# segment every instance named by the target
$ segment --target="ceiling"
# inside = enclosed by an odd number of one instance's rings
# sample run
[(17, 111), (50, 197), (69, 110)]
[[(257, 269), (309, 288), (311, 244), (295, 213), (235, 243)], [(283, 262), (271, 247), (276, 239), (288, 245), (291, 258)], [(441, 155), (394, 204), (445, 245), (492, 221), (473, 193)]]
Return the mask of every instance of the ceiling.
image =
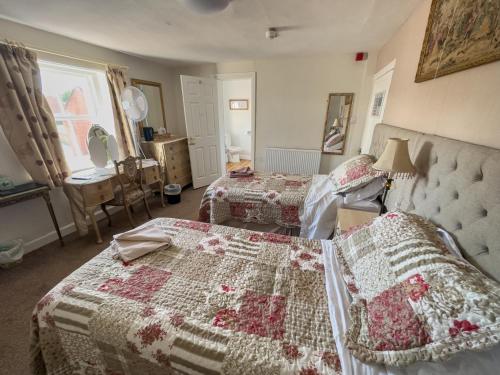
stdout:
[[(408, 17), (420, 0), (233, 0), (229, 7), (221, 13), (209, 15), (199, 15), (185, 8), (179, 0), (1, 0), (0, 5), (0, 17), (104, 47), (167, 62), (174, 60), (186, 62), (216, 62), (266, 58), (300, 56), (318, 54), (347, 53), (373, 50), (381, 47)], [(277, 39), (269, 40), (265, 39), (265, 32), (268, 27), (284, 28)]]

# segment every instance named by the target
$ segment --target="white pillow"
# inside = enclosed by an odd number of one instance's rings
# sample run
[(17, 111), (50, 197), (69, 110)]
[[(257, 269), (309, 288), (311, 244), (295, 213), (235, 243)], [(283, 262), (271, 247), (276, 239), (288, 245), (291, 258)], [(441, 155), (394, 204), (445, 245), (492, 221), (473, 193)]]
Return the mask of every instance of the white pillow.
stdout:
[(451, 235), (450, 233), (443, 229), (438, 227), (437, 229), (437, 233), (446, 246), (446, 247), (451, 253), (459, 258), (464, 259), (463, 255), (462, 255), (460, 250), (454, 239)]
[(364, 186), (356, 190), (347, 193), (344, 197), (344, 204), (348, 205), (362, 200), (370, 201), (376, 199), (380, 195), (383, 190), (385, 182), (385, 177), (377, 177), (376, 179)]

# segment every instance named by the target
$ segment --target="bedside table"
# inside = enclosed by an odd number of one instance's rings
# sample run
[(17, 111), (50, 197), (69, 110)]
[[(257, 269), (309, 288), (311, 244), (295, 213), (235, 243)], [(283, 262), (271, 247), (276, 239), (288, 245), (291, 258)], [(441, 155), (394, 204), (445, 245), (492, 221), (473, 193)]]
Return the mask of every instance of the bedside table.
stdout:
[(376, 212), (359, 210), (344, 208), (339, 208), (337, 212), (337, 221), (336, 226), (335, 235), (339, 235), (348, 231), (354, 227), (360, 226), (371, 222), (375, 218), (380, 215)]

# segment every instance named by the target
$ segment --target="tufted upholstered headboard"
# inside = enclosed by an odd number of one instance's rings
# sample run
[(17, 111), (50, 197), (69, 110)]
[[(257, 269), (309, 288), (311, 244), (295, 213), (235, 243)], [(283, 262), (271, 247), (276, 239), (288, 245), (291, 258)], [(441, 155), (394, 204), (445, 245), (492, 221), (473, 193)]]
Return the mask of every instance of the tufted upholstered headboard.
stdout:
[(389, 210), (397, 208), (418, 214), (429, 219), (452, 234), (455, 238), (467, 260), (498, 281), (500, 281), (500, 150), (437, 136), (404, 129), (384, 124), (378, 124), (375, 129), (370, 150), (370, 153), (378, 157), (382, 152), (388, 137), (409, 138), (409, 149), (411, 158), (417, 169), (417, 176), (410, 180), (396, 180), (388, 196), (386, 204)]

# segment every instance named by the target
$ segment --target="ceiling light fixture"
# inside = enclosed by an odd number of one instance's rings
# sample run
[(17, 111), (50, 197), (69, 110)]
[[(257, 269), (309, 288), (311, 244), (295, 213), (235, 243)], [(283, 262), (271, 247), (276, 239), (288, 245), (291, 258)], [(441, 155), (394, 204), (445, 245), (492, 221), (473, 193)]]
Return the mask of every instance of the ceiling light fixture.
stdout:
[(231, 1), (232, 0), (177, 0), (188, 8), (193, 11), (200, 14), (209, 14), (213, 13), (220, 12), (227, 8)]
[(277, 38), (279, 35), (277, 28), (272, 27), (268, 29), (265, 34), (266, 38), (271, 40)]

